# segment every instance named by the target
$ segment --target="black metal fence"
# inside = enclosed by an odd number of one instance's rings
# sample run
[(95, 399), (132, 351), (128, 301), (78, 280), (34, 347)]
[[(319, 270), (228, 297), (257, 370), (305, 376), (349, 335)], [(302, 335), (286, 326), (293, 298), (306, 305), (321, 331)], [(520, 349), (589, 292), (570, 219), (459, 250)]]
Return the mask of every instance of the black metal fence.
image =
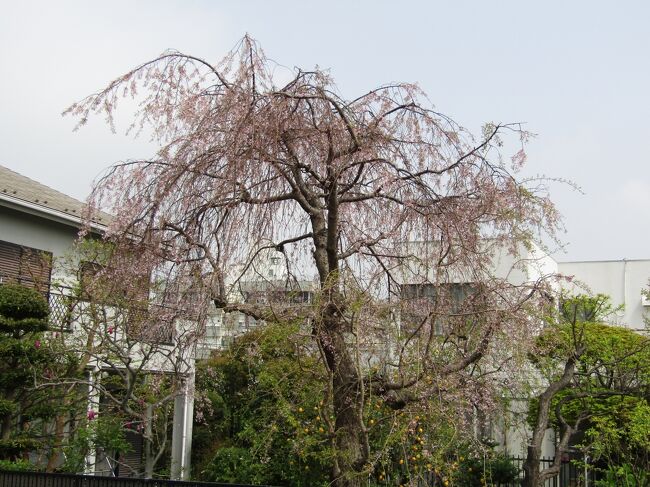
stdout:
[[(193, 481), (179, 481), (158, 479), (121, 478), (85, 475), (35, 472), (20, 472), (0, 471), (0, 487), (7, 487), (270, 487), (239, 484), (211, 483)], [(544, 487), (577, 487), (585, 485), (585, 477), (588, 477), (588, 484), (593, 486), (594, 474), (593, 469), (587, 469), (573, 462), (566, 460), (561, 463), (560, 474), (545, 481)], [(510, 457), (513, 464), (519, 468), (521, 478), (523, 478), (523, 465), (526, 458), (520, 457)], [(540, 461), (540, 468), (550, 467), (555, 459), (544, 456)], [(519, 487), (520, 482), (516, 482), (507, 486), (503, 485), (500, 487)]]
[[(593, 471), (566, 459), (561, 462), (559, 474), (545, 481), (544, 487), (577, 487), (585, 485), (585, 476), (587, 476), (589, 481), (589, 485), (593, 485)], [(510, 458), (513, 463), (518, 468), (523, 479), (523, 466), (526, 459), (518, 456)], [(555, 458), (549, 457), (543, 457), (540, 461), (540, 469), (544, 469), (552, 466)], [(518, 483), (509, 487), (514, 487), (520, 485)]]
[(120, 478), (70, 474), (45, 473), (41, 472), (20, 472), (0, 471), (0, 486), (5, 487), (270, 487), (268, 486), (254, 486), (239, 484), (209, 483), (201, 482), (154, 479)]

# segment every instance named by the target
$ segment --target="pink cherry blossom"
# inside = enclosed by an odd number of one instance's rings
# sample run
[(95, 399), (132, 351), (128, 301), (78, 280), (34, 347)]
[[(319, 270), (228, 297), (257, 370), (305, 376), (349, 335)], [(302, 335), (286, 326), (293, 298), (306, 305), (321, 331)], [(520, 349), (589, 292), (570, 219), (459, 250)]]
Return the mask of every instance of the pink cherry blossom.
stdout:
[[(295, 71), (292, 81), (278, 88), (273, 77), (273, 64), (248, 35), (220, 64), (172, 51), (138, 67), (68, 109), (83, 126), (92, 113), (104, 114), (112, 129), (118, 96), (139, 95), (141, 109), (134, 123), (135, 130), (150, 128), (160, 147), (154, 157), (116, 164), (96, 185), (90, 199), (91, 211), (108, 210), (114, 215), (105, 236), (114, 250), (105, 274), (122, 294), (136, 299), (152, 278), (166, 284), (136, 328), (141, 337), (153, 337), (179, 318), (191, 318), (200, 336), (210, 305), (226, 312), (239, 312), (257, 320), (302, 323), (328, 375), (334, 433), (331, 439), (341, 473), (361, 472), (372, 458), (363, 416), (368, 397), (377, 397), (394, 409), (409, 407), (431, 408), (438, 397), (458, 406), (457, 425), (469, 431), (467, 420), (478, 403), (489, 409), (498, 405), (499, 377), (518, 367), (540, 322), (530, 317), (548, 304), (543, 294), (549, 275), (534, 282), (512, 281), (494, 275), (494, 258), (501, 253), (512, 258), (514, 274), (526, 267), (522, 251), (546, 235), (555, 238), (561, 219), (540, 180), (517, 179), (515, 172), (527, 160), (523, 147), (528, 137), (518, 124), (488, 124), (476, 139), (452, 119), (436, 111), (420, 88), (413, 84), (387, 84), (350, 99), (344, 98), (329, 73), (318, 69)], [(282, 254), (285, 277), (278, 283), (261, 275), (259, 260), (271, 252)], [(284, 298), (302, 282), (310, 282), (315, 299), (301, 307)], [(241, 290), (251, 281), (264, 281), (267, 300), (248, 300)], [(507, 136), (514, 135), (517, 151), (510, 159), (501, 153)]]

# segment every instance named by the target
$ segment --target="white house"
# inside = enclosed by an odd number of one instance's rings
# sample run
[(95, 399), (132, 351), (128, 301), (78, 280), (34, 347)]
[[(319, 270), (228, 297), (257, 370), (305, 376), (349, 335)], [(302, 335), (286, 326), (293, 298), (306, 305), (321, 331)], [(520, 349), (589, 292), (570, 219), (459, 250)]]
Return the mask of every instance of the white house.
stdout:
[[(73, 340), (83, 333), (83, 327), (71, 320), (74, 315), (65, 288), (52, 286), (52, 282), (70, 282), (76, 278), (59, 269), (53, 262), (71, 255), (81, 224), (84, 204), (77, 200), (0, 165), (0, 283), (13, 282), (37, 288), (48, 294), (51, 310), (50, 321), (53, 329), (64, 331), (69, 340)], [(185, 377), (184, 388), (174, 398), (174, 421), (172, 440), (172, 478), (184, 478), (188, 477), (193, 415), (193, 390), (194, 356), (185, 357), (186, 370), (182, 371)], [(99, 356), (89, 363), (88, 377), (89, 389), (89, 410), (101, 414), (98, 389), (93, 386), (93, 381), (99, 380), (107, 366)], [(143, 367), (145, 371), (156, 374), (169, 372), (166, 357), (172, 355), (174, 344), (162, 344)], [(94, 453), (87, 459), (88, 472), (107, 475), (116, 473), (106, 456), (95, 458)], [(140, 472), (143, 459), (142, 441), (137, 441), (137, 435), (128, 438), (133, 442), (134, 451), (130, 458), (122, 458), (123, 462), (128, 464), (135, 470), (125, 473)], [(99, 235), (104, 229), (109, 215), (100, 215), (92, 225), (92, 231)], [(131, 352), (134, 363), (142, 359), (144, 347), (139, 350), (135, 346)], [(121, 338), (115, 335), (113, 342), (117, 343)]]

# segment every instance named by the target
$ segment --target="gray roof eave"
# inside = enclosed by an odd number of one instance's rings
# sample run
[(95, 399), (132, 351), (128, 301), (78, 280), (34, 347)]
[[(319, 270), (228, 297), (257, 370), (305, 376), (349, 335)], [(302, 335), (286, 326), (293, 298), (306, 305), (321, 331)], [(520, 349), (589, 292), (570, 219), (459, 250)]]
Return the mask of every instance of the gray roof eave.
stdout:
[[(73, 215), (34, 203), (6, 194), (0, 193), (0, 206), (7, 207), (19, 211), (27, 213), (43, 218), (79, 229), (83, 225), (81, 216)], [(93, 222), (91, 225), (91, 231), (100, 234), (106, 230), (106, 226)]]

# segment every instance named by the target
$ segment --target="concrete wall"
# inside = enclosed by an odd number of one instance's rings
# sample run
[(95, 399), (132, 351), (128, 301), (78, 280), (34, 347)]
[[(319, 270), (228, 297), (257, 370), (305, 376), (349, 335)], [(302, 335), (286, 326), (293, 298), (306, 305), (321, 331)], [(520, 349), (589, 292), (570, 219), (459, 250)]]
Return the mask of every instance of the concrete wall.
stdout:
[(650, 260), (621, 260), (617, 261), (567, 262), (559, 263), (559, 273), (568, 276), (574, 276), (574, 282), (562, 286), (568, 291), (574, 293), (602, 293), (610, 296), (615, 306), (624, 305), (624, 310), (610, 317), (610, 323), (638, 330), (644, 330), (644, 318), (650, 311), (650, 306), (642, 306), (641, 291), (648, 288), (648, 281), (650, 277)]
[[(498, 442), (497, 449), (509, 456), (522, 457), (526, 457), (529, 440), (532, 435), (530, 428), (527, 423), (527, 417), (529, 405), (528, 399), (512, 399), (508, 407), (501, 416), (495, 418), (495, 422), (493, 426), (493, 430), (494, 440)], [(552, 458), (555, 453), (555, 431), (550, 428), (546, 430), (542, 443), (542, 456)]]
[(516, 252), (512, 253), (505, 245), (492, 240), (485, 240), (481, 251), (490, 258), (490, 264), (484, 273), (480, 275), (475, 275), (476, 269), (464, 269), (457, 265), (439, 267), (435, 265), (439, 251), (439, 245), (434, 242), (411, 242), (405, 243), (405, 251), (423, 260), (413, 259), (404, 262), (397, 277), (403, 283), (469, 283), (491, 278), (502, 279), (514, 285), (519, 285), (537, 281), (539, 278), (557, 273), (557, 263), (553, 258), (547, 255), (537, 246), (533, 244), (529, 247), (520, 243), (516, 243)]
[(518, 255), (514, 255), (510, 253), (504, 248), (496, 248), (493, 253), (492, 260), (493, 262), (494, 276), (498, 278), (505, 279), (511, 284), (520, 285), (526, 283), (533, 283), (546, 276), (554, 275), (558, 272), (557, 262), (540, 248), (534, 244), (527, 248), (520, 244), (518, 250)]

